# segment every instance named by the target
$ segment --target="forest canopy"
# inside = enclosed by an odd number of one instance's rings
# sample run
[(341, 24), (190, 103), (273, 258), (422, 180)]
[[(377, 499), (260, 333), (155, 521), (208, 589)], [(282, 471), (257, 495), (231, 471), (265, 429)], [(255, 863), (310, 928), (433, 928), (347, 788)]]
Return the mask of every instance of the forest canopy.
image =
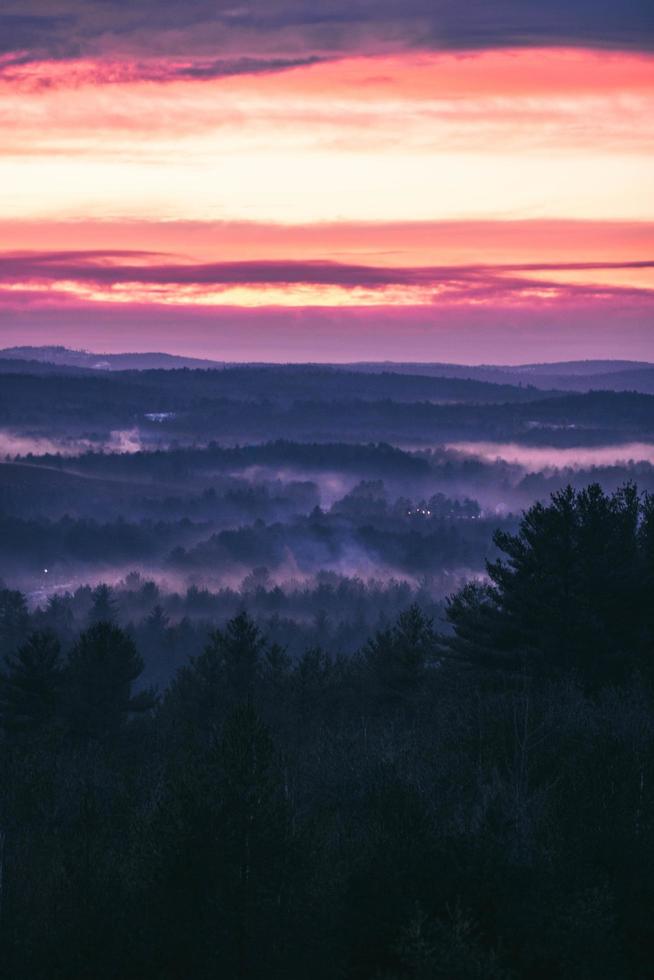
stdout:
[[(331, 640), (291, 654), (244, 609), (225, 622), (187, 621), (179, 634), (203, 643), (157, 692), (142, 683), (148, 660), (166, 657), (173, 629), (155, 585), (135, 579), (132, 593), (97, 587), (84, 607), (57, 600), (32, 612), (19, 591), (0, 592), (0, 637), (6, 657), (0, 679), (1, 824), (3, 845), (2, 966), (16, 980), (81, 977), (244, 977), (459, 978), (576, 978), (646, 980), (654, 953), (650, 924), (654, 901), (653, 701), (651, 668), (652, 500), (630, 484), (609, 495), (593, 484), (580, 492), (568, 488), (526, 511), (515, 532), (498, 531), (487, 583), (463, 586), (441, 611), (410, 604), (346, 655)], [(151, 608), (144, 620), (126, 621), (121, 606), (131, 596)], [(263, 572), (241, 596), (243, 604), (268, 593)]]

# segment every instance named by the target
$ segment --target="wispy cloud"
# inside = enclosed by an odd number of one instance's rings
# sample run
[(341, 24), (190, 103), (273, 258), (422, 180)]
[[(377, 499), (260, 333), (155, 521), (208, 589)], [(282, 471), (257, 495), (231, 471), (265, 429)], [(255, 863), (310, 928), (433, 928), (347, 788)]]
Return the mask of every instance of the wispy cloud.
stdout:
[(264, 63), (281, 67), (297, 58), (330, 58), (355, 53), (367, 55), (402, 50), (481, 50), (500, 47), (573, 46), (649, 51), (654, 50), (654, 15), (651, 4), (643, 0), (598, 4), (589, 0), (500, 0), (491, 4), (483, 0), (408, 0), (400, 6), (393, 0), (325, 0), (318, 4), (295, 0), (253, 0), (236, 6), (229, 0), (173, 0), (143, 0), (128, 4), (114, 0), (8, 0), (0, 17), (0, 52), (15, 58), (36, 60), (87, 57), (126, 57), (145, 65), (150, 57), (186, 57), (189, 70), (207, 74), (258, 71)]
[(0, 215), (17, 217), (136, 218), (253, 220), (291, 224), (332, 221), (384, 221), (506, 217), (643, 219), (654, 217), (650, 161), (654, 150), (654, 56), (540, 49), (525, 51), (486, 51), (474, 55), (405, 53), (399, 56), (304, 64), (272, 74), (236, 74), (202, 81), (181, 75), (190, 65), (161, 57), (166, 83), (123, 78), (131, 62), (50, 62), (48, 84), (42, 86), (30, 65), (15, 69), (15, 76), (0, 81), (0, 127), (4, 132), (0, 157)]
[[(583, 298), (599, 299), (632, 298), (654, 302), (654, 289), (621, 286), (597, 280), (597, 273), (654, 269), (654, 260), (609, 262), (523, 263), (518, 264), (411, 267), (374, 266), (320, 261), (252, 261), (203, 263), (167, 261), (165, 256), (134, 252), (56, 252), (0, 255), (0, 288), (6, 293), (39, 295), (43, 290), (86, 301), (188, 305), (306, 305), (411, 305), (565, 301)], [(575, 274), (576, 281), (566, 281), (562, 274)]]
[[(60, 337), (69, 316), (94, 326), (100, 316), (129, 334), (142, 322), (167, 324), (169, 347), (181, 317), (208, 324), (234, 310), (239, 323), (254, 322), (252, 344), (266, 345), (265, 320), (243, 320), (253, 307), (303, 323), (317, 345), (334, 352), (327, 324), (348, 309), (362, 336), (332, 335), (352, 347), (378, 342), (364, 310), (374, 308), (383, 321), (388, 352), (405, 336), (405, 320), (390, 318), (417, 310), (414, 337), (425, 337), (431, 324), (448, 315), (461, 331), (481, 317), (507, 342), (507, 324), (556, 323), (561, 343), (566, 341), (564, 322), (595, 322), (598, 334), (629, 321), (638, 345), (651, 333), (654, 287), (651, 161), (654, 150), (654, 10), (651, 1), (537, 0), (323, 0), (185, 0), (3, 0), (0, 23), (0, 323), (51, 324), (50, 341)], [(299, 336), (281, 325), (276, 335), (288, 344)]]

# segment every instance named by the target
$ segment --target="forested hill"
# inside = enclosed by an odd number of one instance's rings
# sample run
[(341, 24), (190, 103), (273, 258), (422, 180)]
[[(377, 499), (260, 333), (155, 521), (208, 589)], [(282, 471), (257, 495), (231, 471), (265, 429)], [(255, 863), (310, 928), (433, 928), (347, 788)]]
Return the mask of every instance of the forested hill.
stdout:
[(595, 390), (636, 391), (643, 393), (654, 393), (654, 364), (644, 361), (608, 360), (589, 360), (504, 366), (500, 365), (462, 365), (442, 363), (385, 363), (365, 362), (349, 366), (351, 370), (366, 372), (391, 371), (395, 373), (419, 374), (430, 376), (457, 378), (468, 378), (500, 384), (523, 384), (546, 390), (590, 391)]
[[(0, 588), (0, 825), (3, 847), (0, 970), (13, 980), (94, 978), (271, 980), (581, 980), (649, 980), (654, 959), (654, 666), (653, 661), (654, 501), (630, 484), (609, 495), (594, 484), (576, 493), (570, 487), (528, 510), (517, 529), (494, 535), (501, 558), (489, 564), (489, 581), (466, 585), (443, 610), (414, 603), (397, 614), (398, 586), (375, 592), (381, 619), (347, 656), (330, 621), (345, 598), (356, 612), (362, 590), (322, 584), (323, 611), (313, 626), (319, 640), (292, 656), (276, 636), (292, 627), (279, 612), (279, 594), (253, 575), (234, 614), (234, 592), (212, 596), (197, 589), (168, 602), (152, 583), (135, 576), (124, 590), (86, 588), (30, 610), (19, 591)], [(187, 654), (164, 690), (143, 684), (144, 667), (165, 673), (180, 650)], [(260, 618), (266, 603), (275, 601), (268, 626)]]
[(188, 368), (220, 368), (224, 366), (221, 362), (198, 358), (180, 356), (157, 352), (145, 353), (128, 353), (110, 354), (96, 353), (84, 350), (74, 350), (61, 346), (21, 346), (9, 348), (0, 349), (0, 361), (13, 360), (38, 363), (63, 367), (73, 367), (104, 371)]
[(368, 375), (322, 369), (262, 368), (232, 368), (222, 371), (159, 371), (74, 374), (60, 373), (10, 373), (0, 376), (0, 427), (50, 435), (87, 433), (90, 438), (106, 436), (111, 430), (135, 427), (167, 439), (248, 441), (275, 437), (426, 442), (469, 438), (542, 441), (564, 445), (645, 439), (654, 431), (654, 396), (625, 392), (562, 393), (458, 379), (439, 379), (388, 374)]
[(475, 379), (438, 377), (386, 372), (364, 374), (344, 369), (306, 365), (257, 366), (229, 366), (221, 370), (191, 370), (183, 365), (173, 370), (155, 369), (99, 371), (85, 366), (72, 366), (20, 359), (2, 359), (0, 353), (0, 374), (46, 374), (60, 377), (68, 375), (85, 376), (107, 386), (115, 385), (117, 390), (127, 387), (131, 390), (166, 392), (175, 391), (181, 397), (209, 397), (218, 395), (243, 400), (267, 398), (291, 400), (309, 398), (323, 400), (348, 397), (372, 400), (389, 399), (404, 401), (475, 401), (484, 403), (525, 402), (544, 397), (543, 391), (520, 383), (498, 384)]
[(441, 362), (362, 362), (326, 365), (308, 364), (281, 365), (242, 364), (162, 353), (132, 353), (104, 354), (55, 346), (34, 347), (24, 346), (0, 349), (0, 374), (14, 369), (9, 361), (13, 361), (24, 366), (28, 364), (31, 371), (47, 372), (53, 367), (109, 372), (132, 370), (221, 369), (252, 370), (264, 369), (312, 373), (316, 370), (378, 375), (386, 374), (484, 382), (506, 387), (535, 387), (544, 391), (555, 390), (583, 391), (598, 390), (635, 391), (654, 394), (654, 364), (646, 361), (612, 360), (593, 360), (511, 365), (470, 365)]

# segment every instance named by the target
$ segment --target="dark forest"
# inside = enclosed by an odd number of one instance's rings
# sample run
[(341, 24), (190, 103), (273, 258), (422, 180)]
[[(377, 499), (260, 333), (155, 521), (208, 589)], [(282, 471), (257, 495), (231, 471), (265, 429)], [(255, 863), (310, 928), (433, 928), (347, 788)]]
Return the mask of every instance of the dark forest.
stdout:
[(404, 373), (377, 373), (361, 388), (354, 372), (324, 371), (317, 390), (313, 370), (240, 369), (122, 372), (27, 368), (14, 361), (0, 381), (4, 447), (0, 475), (0, 967), (15, 980), (343, 977), (353, 980), (614, 980), (652, 977), (654, 892), (654, 397), (645, 393), (544, 391), (475, 381), (467, 393), (443, 386), (435, 402)]

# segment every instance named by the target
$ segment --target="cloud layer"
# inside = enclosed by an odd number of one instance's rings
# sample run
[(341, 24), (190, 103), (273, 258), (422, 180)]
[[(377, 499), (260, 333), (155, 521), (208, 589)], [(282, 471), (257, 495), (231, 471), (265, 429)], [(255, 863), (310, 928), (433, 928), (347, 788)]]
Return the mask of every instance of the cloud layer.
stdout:
[(625, 286), (602, 280), (618, 272), (644, 273), (654, 268), (654, 259), (614, 262), (521, 263), (509, 265), (470, 265), (414, 267), (373, 266), (322, 261), (286, 261), (270, 260), (204, 263), (171, 261), (169, 256), (121, 250), (108, 252), (72, 251), (0, 255), (0, 290), (6, 301), (73, 301), (97, 303), (224, 306), (228, 305), (297, 307), (462, 305), (529, 304), (612, 301), (650, 303), (654, 311), (654, 289)]
[(269, 359), (363, 357), (427, 357), (481, 359), (536, 358), (539, 343), (553, 354), (654, 356), (654, 198), (651, 179), (654, 148), (654, 8), (650, 1), (541, 0), (321, 0), (186, 0), (4, 0), (0, 22), (0, 342), (72, 342), (94, 347), (175, 347), (181, 335), (189, 352)]
[(471, 51), (502, 47), (573, 46), (650, 51), (654, 48), (654, 10), (648, 0), (625, 0), (621, 3), (598, 3), (593, 0), (498, 0), (492, 3), (485, 0), (409, 0), (399, 6), (394, 0), (255, 0), (236, 5), (228, 0), (137, 0), (129, 4), (116, 0), (8, 0), (0, 16), (0, 50), (6, 68), (30, 61), (90, 58), (127, 59), (142, 66), (145, 74), (150, 60), (175, 59), (170, 71), (179, 76), (206, 77), (265, 70), (277, 71), (298, 60), (339, 57), (350, 53), (371, 55), (401, 50)]

